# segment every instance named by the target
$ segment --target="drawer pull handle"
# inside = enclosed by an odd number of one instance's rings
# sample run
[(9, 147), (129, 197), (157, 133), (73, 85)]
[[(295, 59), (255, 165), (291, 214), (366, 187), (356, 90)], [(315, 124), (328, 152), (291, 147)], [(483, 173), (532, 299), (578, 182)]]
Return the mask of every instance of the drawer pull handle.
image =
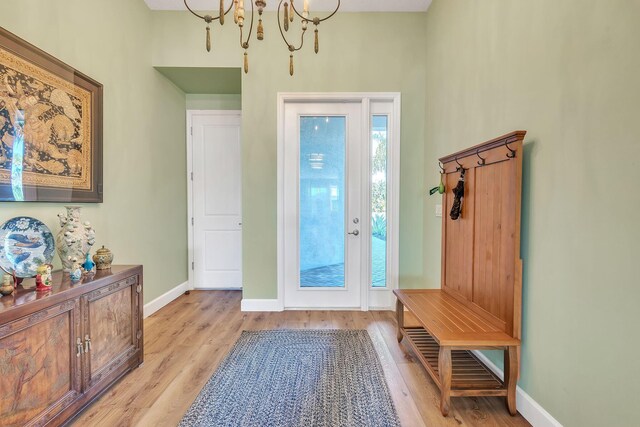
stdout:
[(87, 336), (86, 334), (85, 339), (85, 345), (84, 352), (87, 353), (91, 350), (91, 340), (88, 334)]
[(83, 354), (84, 351), (83, 350), (82, 341), (80, 337), (78, 337), (77, 340), (77, 352), (76, 356), (79, 357)]

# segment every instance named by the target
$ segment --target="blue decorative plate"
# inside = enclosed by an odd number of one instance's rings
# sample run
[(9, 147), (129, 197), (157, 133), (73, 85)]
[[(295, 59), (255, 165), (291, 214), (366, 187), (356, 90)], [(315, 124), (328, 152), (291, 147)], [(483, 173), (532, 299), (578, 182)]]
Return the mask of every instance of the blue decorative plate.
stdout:
[(23, 278), (32, 277), (37, 274), (37, 267), (43, 264), (50, 264), (54, 258), (55, 245), (53, 236), (49, 228), (39, 220), (29, 217), (14, 217), (0, 226), (0, 268), (10, 274)]

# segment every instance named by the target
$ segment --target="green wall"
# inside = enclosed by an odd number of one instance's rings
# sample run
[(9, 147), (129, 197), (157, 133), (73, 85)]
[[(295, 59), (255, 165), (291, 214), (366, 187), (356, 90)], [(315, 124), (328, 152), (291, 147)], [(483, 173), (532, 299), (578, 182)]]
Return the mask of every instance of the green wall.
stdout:
[[(252, 40), (249, 52), (250, 72), (242, 78), (243, 133), (243, 269), (245, 298), (275, 298), (277, 291), (277, 254), (276, 233), (277, 198), (276, 113), (278, 92), (318, 92), (397, 91), (402, 93), (402, 121), (400, 217), (400, 280), (403, 287), (420, 287), (424, 281), (423, 260), (423, 184), (425, 84), (425, 51), (419, 46), (424, 37), (424, 14), (357, 14), (351, 13), (339, 15), (320, 26), (320, 53), (317, 58), (313, 52), (311, 37), (307, 39), (308, 47), (295, 58), (295, 77), (288, 76), (289, 52), (279, 36), (274, 14), (268, 12), (265, 17), (265, 41)], [(242, 50), (238, 47), (237, 27), (212, 25), (213, 50), (207, 54), (204, 44), (205, 24), (189, 14), (182, 12), (154, 12), (154, 66), (173, 67), (236, 67), (242, 64)]]
[[(149, 301), (187, 280), (186, 230), (185, 95), (151, 67), (152, 15), (143, 1), (121, 0), (3, 0), (0, 4), (0, 25), (104, 84), (104, 204), (83, 204), (83, 217), (94, 225), (97, 237), (96, 246), (105, 245), (114, 251), (116, 264), (143, 264), (145, 269), (145, 302)], [(4, 203), (0, 204), (0, 221), (19, 215), (28, 215), (41, 219), (56, 233), (59, 227), (56, 214), (64, 211), (64, 204), (26, 203)]]
[[(561, 0), (514, 1), (510, 0), (435, 0), (426, 17), (426, 140), (425, 149), (426, 185), (437, 183), (437, 157), (516, 129), (529, 130), (525, 141), (522, 243), (524, 266), (524, 316), (521, 387), (565, 426), (637, 426), (637, 409), (640, 392), (639, 335), (636, 328), (640, 323), (638, 275), (635, 263), (638, 252), (640, 196), (639, 141), (634, 129), (640, 117), (640, 47), (640, 1)], [(429, 198), (425, 206), (424, 234), (427, 284), (437, 288), (440, 275), (440, 221), (432, 215), (437, 198)]]

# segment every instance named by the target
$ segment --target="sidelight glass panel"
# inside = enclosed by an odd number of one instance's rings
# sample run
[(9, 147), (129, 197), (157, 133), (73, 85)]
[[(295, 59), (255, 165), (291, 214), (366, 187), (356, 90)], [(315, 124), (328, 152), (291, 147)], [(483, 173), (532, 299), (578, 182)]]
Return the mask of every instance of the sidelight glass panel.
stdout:
[(300, 201), (299, 209), (300, 239), (300, 286), (305, 288), (318, 287), (345, 287), (345, 204), (346, 118), (342, 116), (321, 117), (320, 116), (300, 117)]
[(372, 119), (371, 142), (371, 216), (371, 266), (372, 280), (371, 287), (386, 287), (387, 245), (387, 193), (388, 119), (387, 115), (374, 115)]

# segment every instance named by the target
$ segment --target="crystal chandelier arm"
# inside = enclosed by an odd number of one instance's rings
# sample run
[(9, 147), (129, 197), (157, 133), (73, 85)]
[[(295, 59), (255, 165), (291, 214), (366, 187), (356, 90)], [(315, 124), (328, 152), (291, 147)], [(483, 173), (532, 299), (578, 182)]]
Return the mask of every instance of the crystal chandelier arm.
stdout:
[[(183, 0), (185, 6), (189, 12), (190, 12), (197, 17), (205, 21), (206, 23), (207, 19), (206, 17), (199, 14), (192, 9), (190, 7), (187, 2), (187, 0)], [(224, 13), (224, 15), (227, 15), (231, 10), (233, 6), (233, 1), (232, 1), (229, 7)], [(211, 21), (209, 22), (220, 19), (220, 16), (214, 17), (207, 15)]]
[(302, 49), (302, 48), (304, 44), (304, 37), (306, 33), (306, 30), (302, 30), (300, 45), (300, 46), (296, 48), (293, 45), (289, 43), (283, 31), (281, 22), (280, 21), (280, 11), (282, 4), (284, 0), (280, 0), (280, 2), (278, 6), (277, 17), (278, 24), (280, 32), (281, 35), (283, 40), (290, 52), (294, 52)]
[(297, 15), (302, 19), (308, 22), (315, 23), (313, 24), (318, 25), (319, 23), (327, 20), (334, 16), (338, 11), (340, 7), (341, 1), (342, 0), (337, 0), (337, 6), (335, 10), (329, 15), (326, 17), (321, 19), (316, 17), (312, 19), (306, 18), (298, 12), (293, 3), (292, 1), (291, 4), (292, 8), (296, 15)]

